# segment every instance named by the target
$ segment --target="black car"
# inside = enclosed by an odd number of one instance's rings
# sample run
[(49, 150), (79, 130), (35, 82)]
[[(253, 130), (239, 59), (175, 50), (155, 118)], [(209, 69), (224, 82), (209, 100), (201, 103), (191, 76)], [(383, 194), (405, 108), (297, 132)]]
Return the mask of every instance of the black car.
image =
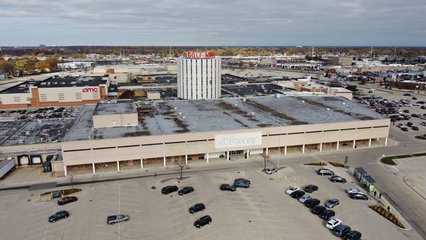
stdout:
[(326, 210), (326, 207), (322, 206), (318, 206), (320, 205), (316, 206), (312, 208), (311, 209), (311, 213), (318, 215), (319, 215)]
[(405, 113), (409, 113), (409, 110), (406, 109), (402, 111)]
[(313, 198), (311, 199), (309, 199), (304, 202), (304, 205), (309, 208), (313, 208), (319, 205), (320, 204), (320, 200)]
[(336, 182), (345, 183), (346, 181), (346, 179), (340, 176), (335, 175), (335, 176), (330, 177), (330, 181), (332, 182)]
[(249, 188), (250, 186), (250, 181), (246, 179), (240, 178), (236, 179), (235, 178), (233, 186), (237, 188), (237, 187), (242, 188)]
[(208, 215), (206, 215), (198, 219), (194, 222), (194, 226), (198, 228), (200, 228), (205, 225), (208, 224), (210, 224), (212, 222), (212, 218)]
[(161, 194), (168, 194), (173, 192), (178, 191), (178, 187), (174, 185), (171, 185), (167, 186), (163, 188), (162, 188), (161, 192), (163, 193)]
[(305, 185), (304, 190), (306, 192), (311, 193), (318, 190), (318, 186), (310, 184), (306, 186)]
[(305, 195), (305, 192), (303, 191), (297, 190), (299, 191), (296, 191), (290, 194), (291, 197), (297, 199), (298, 199), (304, 195)]
[(416, 126), (412, 126), (411, 129), (417, 131), (420, 129)]
[(368, 196), (362, 193), (349, 193), (349, 197), (353, 199), (368, 200)]
[(406, 126), (410, 127), (414, 125), (413, 124), (412, 122), (407, 122)]
[(417, 97), (412, 97), (412, 100), (417, 100)]
[(236, 190), (236, 189), (235, 187), (230, 185), (231, 184), (223, 184), (221, 185), (220, 186), (220, 190), (225, 191), (232, 191), (232, 192)]
[(179, 196), (180, 195), (184, 195), (194, 191), (194, 188), (190, 186), (186, 186), (188, 187), (184, 187), (178, 191)]
[(352, 231), (350, 232), (343, 237), (344, 240), (360, 240), (362, 235), (360, 232), (356, 231)]
[(319, 213), (319, 216), (321, 219), (326, 220), (328, 221), (331, 217), (335, 216), (335, 212), (332, 210), (327, 210), (323, 211), (320, 215)]
[(423, 109), (426, 109), (426, 106), (422, 106), (419, 108)]
[(63, 210), (58, 212), (53, 215), (51, 215), (48, 219), (49, 222), (53, 222), (51, 223), (58, 221), (56, 220), (64, 219), (68, 218), (70, 215), (68, 211)]
[(205, 205), (202, 203), (198, 203), (194, 205), (188, 209), (189, 213), (193, 214), (194, 213), (201, 211), (203, 211), (205, 209)]
[(74, 202), (78, 200), (78, 198), (74, 196), (67, 196), (65, 197), (64, 197), (58, 200), (57, 203), (59, 205), (64, 205), (69, 203)]

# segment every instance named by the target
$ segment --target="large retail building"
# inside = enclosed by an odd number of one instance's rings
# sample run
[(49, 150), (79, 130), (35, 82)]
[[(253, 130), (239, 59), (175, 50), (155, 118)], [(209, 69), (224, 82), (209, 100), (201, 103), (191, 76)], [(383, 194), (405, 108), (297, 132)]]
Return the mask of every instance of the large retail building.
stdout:
[(5, 109), (26, 108), (31, 107), (36, 108), (43, 107), (72, 106), (97, 103), (99, 100), (106, 99), (108, 95), (108, 89), (109, 81), (107, 76), (67, 76), (63, 77), (59, 76), (54, 76), (42, 81), (35, 81), (33, 80), (27, 81), (6, 89), (0, 92), (0, 109)]
[(181, 100), (160, 101), (135, 104), (129, 101), (103, 101), (96, 105), (85, 105), (80, 111), (74, 124), (69, 130), (61, 143), (61, 148), (65, 175), (84, 169), (94, 173), (101, 169), (112, 168), (112, 171), (121, 171), (131, 168), (169, 167), (179, 164), (191, 164), (195, 162), (208, 162), (214, 160), (231, 160), (237, 155), (248, 160), (253, 155), (305, 153), (386, 145), (389, 132), (390, 120), (343, 97), (321, 96), (277, 96), (264, 97), (219, 99), (213, 100), (197, 100), (193, 101)]

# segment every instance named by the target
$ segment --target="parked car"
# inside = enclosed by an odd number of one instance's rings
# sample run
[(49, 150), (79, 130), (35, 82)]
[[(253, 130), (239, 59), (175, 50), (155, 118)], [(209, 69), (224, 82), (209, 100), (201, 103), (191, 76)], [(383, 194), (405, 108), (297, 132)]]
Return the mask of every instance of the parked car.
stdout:
[(265, 173), (269, 175), (270, 175), (277, 172), (277, 168), (268, 168), (264, 170)]
[(336, 182), (345, 183), (346, 181), (346, 179), (340, 176), (335, 175), (335, 176), (330, 177), (330, 181), (332, 182)]
[(198, 228), (200, 228), (205, 225), (208, 224), (210, 224), (212, 222), (212, 218), (208, 215), (204, 215), (206, 216), (203, 216), (198, 219), (194, 222), (194, 226)]
[(423, 126), (426, 126), (426, 122), (423, 122), (419, 125)]
[(52, 223), (57, 221), (61, 219), (65, 219), (69, 217), (70, 215), (71, 214), (67, 211), (65, 210), (61, 210), (63, 211), (59, 211), (52, 215), (48, 218), (48, 221)]
[(411, 96), (411, 94), (409, 93), (404, 93), (403, 96)]
[(194, 191), (194, 188), (190, 186), (186, 186), (188, 187), (184, 187), (178, 191), (178, 194), (181, 195), (185, 195)]
[(331, 170), (323, 168), (319, 169), (317, 171), (318, 176), (319, 175), (334, 175), (334, 172)]
[(319, 213), (319, 217), (324, 220), (329, 220), (330, 218), (335, 216), (335, 212), (332, 210), (324, 210), (320, 215)]
[(166, 195), (176, 191), (178, 191), (178, 187), (175, 185), (168, 185), (170, 186), (166, 186), (162, 188), (162, 191), (161, 189), (162, 194), (166, 194)]
[(122, 222), (130, 220), (130, 219), (129, 215), (119, 214), (117, 215), (112, 215), (107, 217), (107, 224), (112, 225), (116, 223)]
[(426, 106), (421, 106), (421, 109), (426, 109)]
[(315, 206), (314, 208), (311, 208), (311, 213), (318, 215), (319, 215), (327, 209), (323, 206), (317, 205), (319, 206)]
[(412, 127), (413, 125), (413, 123), (411, 122), (407, 122), (406, 126), (408, 127)]
[(412, 126), (411, 129), (415, 131), (418, 131), (419, 129), (420, 128), (416, 126)]
[(291, 194), (296, 191), (300, 190), (300, 188), (296, 186), (289, 186), (291, 187), (287, 188), (285, 192), (288, 194)]
[(342, 223), (342, 221), (340, 219), (336, 218), (332, 217), (334, 218), (330, 218), (330, 220), (329, 220), (325, 223), (325, 227), (329, 229), (333, 229)]
[(406, 127), (401, 127), (400, 129), (403, 131), (408, 131), (408, 128)]
[(69, 203), (74, 202), (78, 200), (78, 198), (74, 196), (66, 196), (62, 198), (57, 201), (57, 204), (60, 205), (64, 205)]
[(353, 199), (368, 200), (368, 196), (362, 193), (351, 193), (350, 192), (349, 197)]
[(362, 234), (360, 232), (356, 231), (350, 231), (350, 232), (346, 234), (343, 238), (345, 240), (360, 240), (362, 236)]
[(320, 204), (320, 200), (313, 198), (306, 200), (304, 203), (305, 206), (309, 208), (312, 208)]
[(417, 100), (417, 97), (412, 97), (412, 100)]
[(346, 225), (341, 224), (337, 226), (336, 226), (332, 231), (333, 234), (338, 237), (343, 237), (351, 231), (351, 228), (350, 227)]
[(200, 211), (203, 211), (205, 209), (205, 205), (202, 203), (199, 203), (195, 204), (187, 210), (192, 214)]
[(339, 205), (339, 200), (337, 199), (329, 199), (324, 202), (324, 206), (328, 208), (333, 208), (335, 206)]
[(296, 191), (290, 194), (291, 197), (294, 198), (298, 199), (304, 195), (305, 195), (305, 192), (300, 190)]
[(232, 191), (232, 192), (236, 190), (236, 189), (235, 187), (230, 185), (231, 184), (223, 184), (221, 185), (220, 186), (220, 190), (225, 191)]
[(307, 194), (304, 194), (303, 196), (299, 198), (299, 202), (303, 203), (312, 198), (312, 197)]
[(246, 179), (240, 178), (236, 179), (234, 181), (234, 187), (245, 188), (249, 188), (250, 186), (250, 181)]
[(402, 111), (405, 113), (409, 113), (409, 110), (406, 109)]
[(350, 189), (346, 189), (345, 192), (349, 194), (352, 193), (362, 193), (359, 189), (355, 188), (348, 188)]
[(306, 186), (305, 185), (304, 190), (306, 192), (311, 193), (318, 190), (318, 186), (310, 184)]

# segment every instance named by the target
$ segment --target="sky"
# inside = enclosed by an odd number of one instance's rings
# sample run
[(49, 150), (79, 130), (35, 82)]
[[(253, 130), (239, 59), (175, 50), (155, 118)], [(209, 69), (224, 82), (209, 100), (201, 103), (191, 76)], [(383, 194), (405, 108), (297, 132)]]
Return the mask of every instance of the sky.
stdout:
[(61, 46), (82, 45), (177, 46), (426, 46), (426, 0), (266, 0), (86, 0), (0, 0), (0, 46), (36, 46), (41, 44)]

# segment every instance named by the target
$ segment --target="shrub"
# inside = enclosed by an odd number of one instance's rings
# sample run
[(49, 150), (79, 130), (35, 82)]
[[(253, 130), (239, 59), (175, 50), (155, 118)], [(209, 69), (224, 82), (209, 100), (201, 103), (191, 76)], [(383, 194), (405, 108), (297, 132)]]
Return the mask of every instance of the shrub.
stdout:
[(405, 228), (403, 224), (401, 222), (394, 214), (389, 212), (383, 207), (379, 205), (368, 206), (372, 209), (396, 225), (401, 228)]
[(303, 165), (314, 166), (323, 166), (328, 165), (324, 162), (309, 162), (311, 163), (306, 163)]
[(381, 162), (388, 165), (398, 165), (393, 161), (394, 157), (385, 157), (381, 159)]
[(347, 167), (343, 164), (339, 162), (333, 161), (329, 161), (328, 163), (333, 166), (336, 167), (340, 167), (345, 168)]

